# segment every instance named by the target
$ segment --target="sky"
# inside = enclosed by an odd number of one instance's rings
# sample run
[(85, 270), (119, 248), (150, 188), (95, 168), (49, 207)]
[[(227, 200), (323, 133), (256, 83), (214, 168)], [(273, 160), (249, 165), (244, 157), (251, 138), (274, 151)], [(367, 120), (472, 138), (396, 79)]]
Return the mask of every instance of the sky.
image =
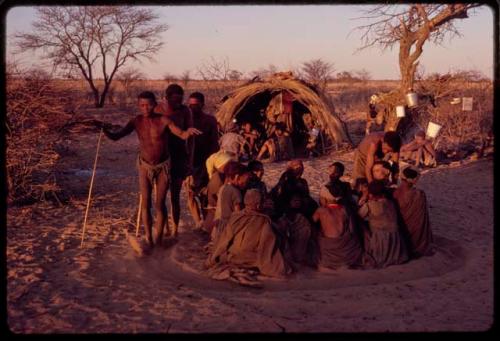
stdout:
[[(299, 67), (303, 62), (320, 58), (334, 65), (335, 72), (365, 69), (371, 73), (373, 79), (399, 79), (397, 47), (383, 52), (377, 47), (354, 53), (361, 45), (360, 34), (351, 30), (367, 21), (353, 19), (362, 15), (360, 11), (369, 5), (303, 5), (259, 6), (255, 5), (237, 6), (150, 6), (159, 16), (159, 22), (167, 24), (169, 28), (160, 38), (166, 43), (153, 62), (147, 61), (130, 65), (139, 69), (150, 79), (161, 79), (165, 73), (179, 75), (188, 69), (196, 79), (196, 69), (213, 58), (219, 60), (226, 59), (232, 69), (245, 73), (273, 64), (283, 71)], [(455, 22), (462, 35), (439, 46), (426, 43), (420, 62), (426, 73), (443, 73), (459, 69), (478, 70), (488, 77), (493, 78), (494, 18), (491, 8), (485, 7), (469, 18)], [(14, 54), (10, 37), (14, 32), (31, 30), (31, 22), (36, 18), (35, 7), (14, 7), (7, 13), (6, 28), (7, 59), (17, 61), (24, 65), (41, 65), (40, 54)]]

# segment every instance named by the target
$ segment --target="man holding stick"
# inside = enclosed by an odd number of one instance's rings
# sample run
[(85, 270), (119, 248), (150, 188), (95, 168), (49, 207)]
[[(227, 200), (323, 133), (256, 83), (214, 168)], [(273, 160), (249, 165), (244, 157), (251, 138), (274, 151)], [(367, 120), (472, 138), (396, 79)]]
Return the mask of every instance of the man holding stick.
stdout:
[[(156, 99), (152, 92), (146, 91), (138, 95), (138, 106), (141, 113), (127, 123), (123, 128), (116, 132), (109, 131), (111, 125), (100, 121), (94, 121), (95, 125), (102, 130), (107, 137), (115, 141), (130, 134), (135, 130), (139, 140), (140, 151), (137, 162), (139, 174), (139, 185), (142, 198), (142, 218), (145, 228), (145, 238), (149, 248), (156, 244), (161, 244), (164, 226), (166, 221), (167, 211), (165, 200), (169, 185), (170, 171), (170, 150), (167, 135), (170, 132), (185, 140), (191, 136), (201, 134), (199, 130), (192, 128), (181, 130), (170, 119), (163, 115), (155, 113)], [(150, 213), (152, 188), (156, 183), (155, 218), (155, 230), (154, 243), (152, 236), (152, 221)]]

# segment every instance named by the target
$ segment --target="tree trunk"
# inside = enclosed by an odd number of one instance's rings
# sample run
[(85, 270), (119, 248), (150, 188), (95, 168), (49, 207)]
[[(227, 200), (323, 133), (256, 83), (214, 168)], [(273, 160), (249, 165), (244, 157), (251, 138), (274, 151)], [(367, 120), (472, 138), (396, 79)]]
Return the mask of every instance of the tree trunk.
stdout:
[(94, 96), (94, 104), (96, 108), (100, 108), (100, 100), (99, 91), (97, 89), (93, 89), (92, 91)]
[(110, 82), (107, 82), (105, 85), (103, 90), (100, 96), (100, 99), (98, 107), (99, 108), (105, 107), (104, 106), (106, 98), (107, 95), (109, 90), (110, 84)]

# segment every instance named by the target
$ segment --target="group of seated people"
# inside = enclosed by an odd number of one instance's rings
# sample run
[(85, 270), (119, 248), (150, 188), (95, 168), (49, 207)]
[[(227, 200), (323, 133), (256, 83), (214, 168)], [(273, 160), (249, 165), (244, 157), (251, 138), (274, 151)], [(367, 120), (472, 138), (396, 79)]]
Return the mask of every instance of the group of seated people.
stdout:
[[(244, 121), (241, 125), (239, 133), (244, 139), (241, 149), (242, 160), (246, 161), (253, 160), (262, 160), (267, 157), (270, 162), (288, 160), (293, 159), (296, 155), (291, 137), (291, 133), (287, 128), (286, 124), (282, 122), (276, 122), (272, 128), (269, 137), (261, 125), (254, 126), (251, 122)], [(307, 131), (304, 132), (308, 137), (306, 148), (307, 156), (319, 156), (321, 153), (320, 141), (322, 130), (317, 127), (310, 113), (304, 113), (303, 118), (304, 126)]]
[(410, 166), (403, 170), (399, 186), (390, 185), (387, 161), (377, 161), (373, 167), (373, 179), (370, 183), (364, 178), (357, 179), (354, 188), (348, 183), (341, 180), (345, 169), (342, 163), (334, 161), (329, 168), (329, 181), (320, 189), (319, 204), (311, 197), (307, 180), (302, 177), (305, 168), (300, 160), (291, 160), (274, 187), (270, 191), (262, 180), (264, 172), (263, 164), (257, 160), (251, 160), (246, 167), (223, 151), (211, 163), (212, 167), (209, 171), (208, 199), (207, 214), (204, 227), (210, 234), (210, 241), (206, 248), (208, 255), (205, 265), (208, 269), (227, 264), (256, 271), (265, 276), (282, 277), (297, 271), (301, 265), (310, 267), (335, 269), (346, 267), (355, 269), (380, 268), (395, 264), (402, 264), (413, 258), (431, 254), (432, 233), (430, 227), (425, 193), (415, 187), (419, 176), (418, 170)]

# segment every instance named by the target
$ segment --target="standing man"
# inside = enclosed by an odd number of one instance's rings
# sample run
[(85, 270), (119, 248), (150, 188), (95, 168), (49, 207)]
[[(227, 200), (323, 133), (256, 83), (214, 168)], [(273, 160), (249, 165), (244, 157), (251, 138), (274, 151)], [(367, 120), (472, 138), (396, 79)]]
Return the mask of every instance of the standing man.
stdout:
[(194, 92), (189, 96), (188, 103), (189, 108), (192, 114), (193, 126), (197, 129), (203, 132), (202, 138), (194, 137), (194, 142), (191, 146), (190, 155), (190, 161), (192, 165), (192, 173), (186, 180), (186, 187), (188, 195), (187, 203), (192, 216), (198, 228), (203, 224), (203, 219), (201, 215), (201, 208), (195, 198), (199, 196), (202, 189), (207, 186), (209, 178), (205, 164), (208, 157), (219, 150), (218, 137), (218, 129), (217, 122), (214, 116), (205, 113), (203, 110), (205, 99), (203, 94), (199, 92)]
[[(137, 162), (139, 174), (139, 186), (142, 199), (142, 219), (145, 229), (145, 236), (146, 242), (150, 248), (155, 244), (161, 245), (167, 212), (165, 202), (166, 194), (168, 190), (170, 173), (172, 160), (170, 152), (172, 151), (167, 139), (167, 134), (171, 133), (184, 140), (193, 135), (200, 134), (198, 130), (191, 128), (184, 130), (179, 129), (173, 121), (168, 118), (153, 111), (157, 103), (153, 92), (145, 91), (138, 96), (138, 106), (140, 114), (128, 122), (124, 127), (117, 131), (110, 131), (110, 124), (99, 121), (94, 121), (95, 125), (103, 130), (104, 134), (110, 139), (115, 141), (128, 135), (135, 130), (139, 141), (139, 156)], [(153, 187), (156, 183), (155, 218), (155, 236), (152, 235), (152, 219), (150, 211)]]
[[(189, 158), (189, 145), (193, 143), (191, 138), (187, 143), (173, 134), (167, 134), (168, 142), (170, 146), (172, 163), (170, 187), (170, 200), (172, 212), (173, 227), (172, 231), (174, 237), (177, 237), (180, 214), (180, 193), (184, 179), (191, 174), (191, 166)], [(155, 108), (155, 112), (166, 116), (177, 125), (180, 129), (185, 130), (193, 126), (191, 114), (188, 108), (182, 104), (183, 100), (184, 92), (183, 88), (177, 84), (170, 84), (165, 91), (165, 95), (166, 103), (161, 103)]]

